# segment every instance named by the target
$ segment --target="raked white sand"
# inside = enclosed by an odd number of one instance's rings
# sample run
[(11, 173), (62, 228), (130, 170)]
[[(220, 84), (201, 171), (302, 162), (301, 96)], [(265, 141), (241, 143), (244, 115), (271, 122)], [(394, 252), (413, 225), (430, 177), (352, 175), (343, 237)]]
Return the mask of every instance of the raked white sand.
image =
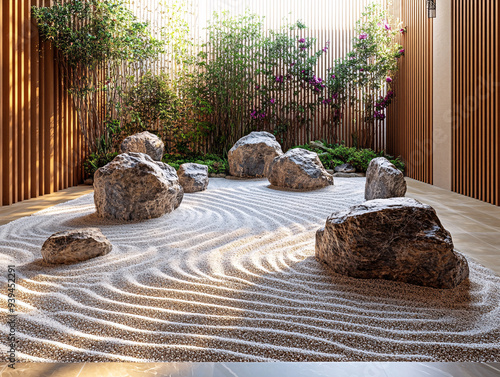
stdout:
[[(417, 360), (422, 361), (500, 361), (500, 278), (470, 259), (470, 279), (454, 290), (439, 290), (386, 281), (352, 279), (334, 274), (314, 258), (315, 232), (332, 212), (363, 202), (364, 179), (336, 179), (334, 186), (311, 192), (290, 192), (271, 189), (266, 180), (239, 180), (211, 179), (207, 192), (186, 194), (179, 209), (158, 219), (132, 223), (104, 221), (96, 217), (92, 194), (51, 208), (0, 227), (0, 266), (15, 264), (17, 274), (17, 320), (18, 358), (24, 361), (309, 361)], [(99, 226), (114, 246), (110, 254), (82, 263), (66, 266), (49, 266), (42, 263), (40, 249), (45, 239), (56, 231), (87, 226)], [(6, 306), (2, 303), (0, 327), (3, 359), (8, 328), (5, 324)], [(6, 270), (2, 267), (0, 296), (5, 304)]]

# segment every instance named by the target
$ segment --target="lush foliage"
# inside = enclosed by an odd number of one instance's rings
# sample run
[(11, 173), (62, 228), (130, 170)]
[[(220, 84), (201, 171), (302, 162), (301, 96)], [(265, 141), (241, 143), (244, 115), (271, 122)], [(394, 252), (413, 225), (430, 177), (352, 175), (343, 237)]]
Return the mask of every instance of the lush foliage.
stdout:
[[(99, 146), (109, 146), (109, 133), (105, 126), (106, 120), (99, 116), (101, 110), (98, 93), (114, 90), (119, 92), (123, 89), (117, 83), (122, 77), (120, 70), (125, 66), (129, 65), (137, 68), (141, 63), (156, 58), (162, 51), (163, 42), (153, 37), (148, 29), (148, 24), (140, 21), (126, 8), (121, 0), (73, 0), (62, 3), (57, 0), (51, 7), (33, 7), (32, 12), (43, 40), (50, 41), (56, 49), (63, 72), (69, 81), (69, 88), (78, 116), (83, 135), (87, 136), (91, 152), (107, 153), (107, 150), (98, 150)], [(104, 71), (108, 77), (103, 81), (100, 77)]]
[(229, 174), (228, 160), (224, 158), (214, 154), (196, 155), (192, 155), (188, 156), (177, 154), (166, 154), (162, 160), (164, 162), (175, 168), (177, 170), (181, 164), (188, 163), (196, 163), (206, 165), (208, 166), (208, 172), (211, 174)]
[(256, 73), (262, 76), (255, 88), (259, 98), (258, 107), (252, 109), (250, 114), (255, 123), (259, 124), (258, 128), (272, 130), (279, 138), (282, 143), (286, 143), (287, 136), (293, 140), (301, 127), (308, 127), (314, 118), (320, 99), (320, 95), (325, 85), (322, 79), (316, 76), (315, 71), (318, 58), (328, 50), (329, 43), (324, 47), (316, 52), (312, 52), (316, 39), (300, 37), (300, 32), (307, 27), (299, 21), (294, 24), (286, 26), (277, 31), (270, 30), (269, 36), (264, 38), (258, 51), (259, 65)]
[(384, 151), (378, 152), (368, 148), (359, 149), (354, 147), (348, 147), (342, 144), (324, 144), (328, 149), (317, 148), (308, 144), (307, 145), (297, 146), (293, 148), (301, 148), (313, 151), (317, 153), (325, 168), (329, 169), (333, 169), (337, 166), (341, 165), (345, 163), (349, 163), (355, 167), (357, 170), (365, 173), (371, 160), (378, 157), (385, 157), (399, 169), (404, 172), (405, 166), (399, 157), (397, 158), (387, 154)]
[(166, 131), (171, 130), (179, 119), (182, 104), (180, 99), (175, 91), (172, 87), (171, 81), (166, 73), (154, 74), (150, 70), (128, 89), (124, 96), (124, 107), (122, 113), (124, 118), (122, 122), (126, 134), (131, 134), (148, 130), (158, 129)]
[(247, 112), (253, 101), (252, 91), (256, 81), (255, 73), (253, 68), (257, 61), (257, 52), (262, 34), (262, 18), (248, 12), (242, 15), (230, 16), (227, 12), (215, 13), (207, 28), (208, 40), (204, 50), (198, 54), (196, 64), (199, 71), (187, 76), (187, 96), (194, 104), (198, 117), (197, 131), (205, 137), (210, 136), (214, 150), (220, 153), (227, 151), (237, 138), (242, 136), (235, 133), (240, 129), (249, 132), (249, 117)]
[(91, 153), (84, 162), (83, 166), (85, 171), (89, 176), (93, 177), (94, 173), (101, 167), (104, 166), (113, 160), (118, 154), (117, 152), (109, 152), (107, 153)]
[[(168, 156), (164, 157), (176, 167), (178, 163), (206, 161), (212, 173), (227, 170), (227, 163), (223, 157), (237, 139), (253, 130), (266, 130), (274, 133), (285, 148), (299, 142), (299, 131), (307, 129), (320, 112), (330, 127), (339, 127), (347, 107), (352, 106), (359, 110), (352, 122), (360, 122), (360, 132), (352, 135), (356, 147), (372, 147), (376, 121), (385, 118), (385, 110), (395, 96), (392, 86), (398, 60), (405, 54), (398, 42), (398, 34), (404, 31), (379, 4), (369, 5), (356, 25), (352, 51), (344, 58), (338, 59), (325, 77), (318, 77), (318, 59), (329, 50), (329, 42), (324, 46), (316, 46), (316, 39), (304, 37), (305, 25), (298, 21), (264, 34), (263, 18), (248, 11), (234, 17), (224, 12), (214, 14), (207, 27), (207, 45), (193, 46), (186, 20), (187, 0), (180, 0), (174, 3), (160, 1), (155, 9), (156, 27), (137, 20), (128, 7), (140, 0), (56, 0), (52, 7), (33, 8), (33, 15), (39, 26), (41, 36), (55, 47), (72, 95), (83, 135), (87, 136), (91, 154), (86, 163), (86, 171), (91, 173), (103, 162), (108, 160), (125, 136), (145, 130), (158, 134), (167, 145)], [(370, 159), (379, 155), (371, 150), (330, 145), (331, 152), (320, 151), (320, 157), (328, 168), (349, 161), (360, 170), (365, 170)], [(200, 157), (199, 150), (207, 150), (217, 154)], [(164, 65), (160, 67), (154, 63), (161, 55)], [(401, 161), (395, 160), (396, 165), (402, 169)]]
[[(404, 32), (400, 25), (395, 22), (387, 10), (383, 9), (380, 4), (375, 3), (368, 6), (365, 10), (362, 17), (356, 24), (355, 32), (356, 36), (353, 40), (353, 49), (343, 59), (338, 59), (328, 75), (326, 82), (327, 89), (323, 98), (323, 103), (333, 108), (333, 122), (340, 123), (345, 106), (355, 106), (360, 109), (356, 121), (361, 123), (362, 134), (352, 135), (356, 146), (372, 146), (373, 142), (374, 124), (376, 120), (381, 120), (385, 118), (384, 110), (391, 102), (395, 94), (392, 88), (393, 79), (398, 67), (398, 59), (404, 55), (404, 51), (398, 41), (398, 34)], [(387, 89), (387, 95), (383, 96), (379, 94), (383, 89)]]

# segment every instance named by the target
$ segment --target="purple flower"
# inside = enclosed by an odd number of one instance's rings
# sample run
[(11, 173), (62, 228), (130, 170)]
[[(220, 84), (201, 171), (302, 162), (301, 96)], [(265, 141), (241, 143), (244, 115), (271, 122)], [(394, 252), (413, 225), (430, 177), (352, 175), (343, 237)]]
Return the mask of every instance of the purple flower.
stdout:
[(271, 98), (270, 101), (273, 105), (275, 103), (275, 99), (273, 98)]
[(367, 33), (363, 33), (359, 35), (359, 39), (362, 40), (363, 40), (367, 39), (368, 35)]
[(266, 114), (265, 112), (261, 114), (262, 119), (263, 118), (267, 115)]
[(405, 33), (406, 30), (403, 28), (401, 29), (400, 30), (401, 33)]
[(331, 76), (333, 80), (334, 79), (337, 77), (334, 75)]
[(391, 83), (392, 82), (392, 78), (388, 77), (387, 76), (386, 81), (387, 83)]
[(257, 90), (259, 90), (260, 89), (260, 85), (256, 85), (255, 88)]
[(391, 30), (391, 26), (389, 24), (385, 23), (384, 22), (384, 26), (386, 30)]
[(359, 71), (363, 72), (364, 70), (362, 67)]
[(303, 38), (301, 38), (297, 41), (300, 43), (304, 43), (305, 41), (305, 39)]
[(301, 47), (300, 50), (302, 51), (306, 50), (306, 47)]
[(292, 67), (297, 63), (293, 62), (289, 65)]
[(405, 49), (401, 49), (400, 51), (399, 49), (399, 54), (403, 55), (405, 53)]

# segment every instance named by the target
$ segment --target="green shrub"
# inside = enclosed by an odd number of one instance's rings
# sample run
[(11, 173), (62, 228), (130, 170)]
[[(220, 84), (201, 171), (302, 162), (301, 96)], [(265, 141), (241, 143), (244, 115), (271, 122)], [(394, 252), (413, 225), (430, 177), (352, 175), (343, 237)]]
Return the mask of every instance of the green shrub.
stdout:
[(113, 160), (118, 154), (117, 152), (111, 152), (109, 153), (93, 153), (85, 160), (83, 164), (85, 172), (93, 178), (95, 172), (101, 167), (104, 166)]
[(366, 172), (366, 171), (371, 160), (378, 157), (385, 157), (399, 169), (404, 173), (405, 166), (403, 161), (399, 157), (395, 158), (392, 156), (385, 153), (384, 151), (376, 152), (371, 149), (360, 149), (353, 147), (348, 147), (342, 144), (325, 144), (326, 149), (311, 147), (309, 144), (292, 147), (295, 148), (300, 148), (312, 151), (317, 153), (322, 163), (326, 169), (333, 169), (337, 166), (341, 165), (345, 163), (349, 163), (355, 167), (357, 171)]
[(173, 167), (177, 170), (182, 164), (187, 163), (196, 163), (206, 165), (208, 166), (208, 172), (211, 174), (228, 174), (229, 170), (228, 163), (227, 159), (225, 159), (219, 156), (214, 154), (198, 155), (193, 155), (187, 156), (176, 154), (168, 154), (163, 157), (162, 161), (168, 164)]

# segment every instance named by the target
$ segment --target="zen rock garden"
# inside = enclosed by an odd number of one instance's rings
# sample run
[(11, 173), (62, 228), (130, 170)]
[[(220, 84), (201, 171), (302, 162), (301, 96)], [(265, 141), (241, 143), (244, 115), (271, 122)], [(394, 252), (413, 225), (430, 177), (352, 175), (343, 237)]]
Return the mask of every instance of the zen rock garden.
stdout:
[[(366, 202), (332, 214), (316, 235), (315, 254), (318, 260), (327, 264), (333, 272), (355, 278), (392, 280), (417, 285), (442, 289), (454, 288), (469, 276), (467, 260), (454, 249), (450, 233), (444, 229), (433, 209), (413, 199), (405, 198), (406, 182), (402, 173), (384, 157), (372, 159), (366, 172), (365, 195)], [(206, 190), (209, 183), (208, 166), (195, 163), (184, 163), (177, 171), (161, 161), (165, 146), (158, 137), (148, 132), (129, 136), (121, 145), (122, 153), (111, 162), (96, 171), (94, 178), (94, 199), (97, 215), (102, 218), (124, 220), (145, 220), (165, 215), (179, 207), (185, 193), (194, 193)], [(333, 176), (326, 171), (316, 153), (300, 148), (291, 149), (284, 154), (274, 135), (267, 132), (252, 132), (236, 143), (228, 153), (230, 175), (242, 178), (267, 178), (271, 186), (293, 190), (312, 190), (333, 186)], [(97, 227), (60, 232), (51, 236), (42, 247), (42, 258), (49, 263), (74, 263), (110, 253), (111, 244)], [(337, 173), (352, 174), (355, 170), (349, 163), (336, 168)]]

